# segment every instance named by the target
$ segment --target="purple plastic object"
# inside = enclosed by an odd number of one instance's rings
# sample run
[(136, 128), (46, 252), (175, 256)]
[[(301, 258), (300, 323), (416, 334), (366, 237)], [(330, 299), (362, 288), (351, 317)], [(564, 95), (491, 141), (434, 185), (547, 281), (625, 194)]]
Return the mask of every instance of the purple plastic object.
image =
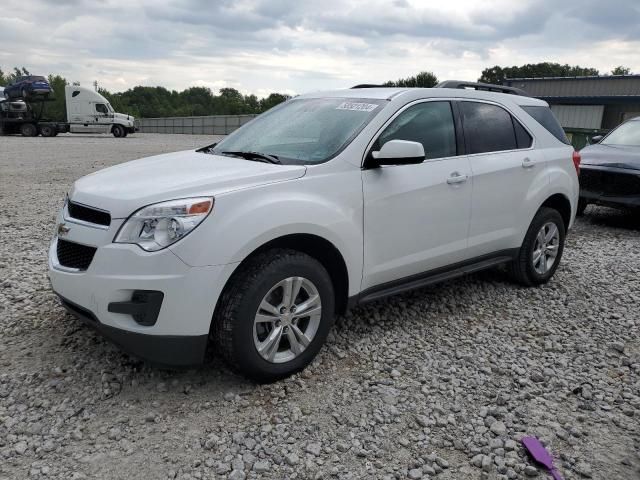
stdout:
[(563, 478), (553, 465), (553, 457), (546, 449), (538, 439), (534, 437), (522, 437), (521, 442), (534, 460), (539, 464), (546, 468), (555, 480), (563, 480)]

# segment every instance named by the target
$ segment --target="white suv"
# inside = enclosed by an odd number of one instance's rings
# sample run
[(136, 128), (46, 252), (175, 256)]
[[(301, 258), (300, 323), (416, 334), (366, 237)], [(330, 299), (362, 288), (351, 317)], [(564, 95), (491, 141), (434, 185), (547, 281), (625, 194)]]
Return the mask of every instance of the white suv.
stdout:
[(560, 263), (566, 234), (575, 216), (579, 192), (577, 172), (579, 161), (546, 103), (509, 90), (509, 94), (485, 91), (504, 87), (446, 82), (443, 89), (360, 88), (299, 96), (263, 114), (217, 144), (195, 151), (170, 153), (114, 166), (79, 179), (67, 196), (50, 249), (49, 270), (52, 286), (66, 307), (124, 349), (152, 362), (168, 365), (200, 363), (210, 342), (235, 369), (258, 381), (272, 381), (303, 369), (319, 351), (336, 316), (351, 306), (493, 266), (508, 264), (515, 280), (528, 286), (548, 282)]

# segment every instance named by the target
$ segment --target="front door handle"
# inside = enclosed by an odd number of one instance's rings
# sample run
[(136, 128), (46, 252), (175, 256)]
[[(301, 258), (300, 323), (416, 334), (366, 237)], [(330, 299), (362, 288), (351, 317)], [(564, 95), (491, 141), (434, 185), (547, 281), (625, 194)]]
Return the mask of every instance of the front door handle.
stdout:
[(522, 167), (526, 169), (534, 168), (535, 164), (530, 158), (527, 157), (523, 159), (522, 163)]
[(451, 185), (465, 183), (468, 179), (468, 175), (464, 175), (456, 171), (456, 172), (451, 173), (450, 177), (447, 179), (447, 183)]

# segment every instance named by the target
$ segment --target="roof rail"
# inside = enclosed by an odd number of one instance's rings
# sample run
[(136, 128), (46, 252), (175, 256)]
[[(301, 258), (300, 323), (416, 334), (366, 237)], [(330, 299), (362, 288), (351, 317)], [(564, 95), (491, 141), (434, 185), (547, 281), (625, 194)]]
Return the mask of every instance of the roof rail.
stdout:
[(489, 91), (524, 96), (531, 96), (523, 90), (518, 88), (501, 85), (474, 82), (470, 82), (453, 80), (448, 80), (438, 83), (434, 88), (443, 88), (464, 89), (469, 88), (477, 90)]
[(370, 88), (382, 88), (386, 87), (384, 85), (370, 84), (359, 84), (352, 87), (351, 88), (351, 89)]

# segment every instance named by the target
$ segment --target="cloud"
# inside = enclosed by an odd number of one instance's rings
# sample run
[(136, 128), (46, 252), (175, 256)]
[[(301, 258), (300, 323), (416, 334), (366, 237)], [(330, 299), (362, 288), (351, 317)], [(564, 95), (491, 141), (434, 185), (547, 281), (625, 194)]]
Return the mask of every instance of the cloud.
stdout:
[(542, 61), (555, 61), (592, 66), (605, 72), (620, 63), (640, 72), (640, 28), (640, 4), (635, 0), (610, 1), (605, 7), (594, 0), (535, 0), (478, 2), (474, 0), (453, 0), (437, 4), (418, 0), (325, 0), (316, 3), (297, 0), (181, 0), (143, 0), (124, 2), (118, 0), (5, 0), (0, 25), (0, 65), (6, 70), (14, 66), (25, 66), (35, 73), (57, 73), (86, 85), (97, 79), (103, 87), (118, 91), (140, 84), (180, 89), (201, 84), (214, 89), (229, 86), (260, 95), (270, 91), (300, 92), (349, 86), (354, 83), (381, 82), (431, 69), (440, 78), (476, 79), (483, 68), (497, 64), (512, 65)]

